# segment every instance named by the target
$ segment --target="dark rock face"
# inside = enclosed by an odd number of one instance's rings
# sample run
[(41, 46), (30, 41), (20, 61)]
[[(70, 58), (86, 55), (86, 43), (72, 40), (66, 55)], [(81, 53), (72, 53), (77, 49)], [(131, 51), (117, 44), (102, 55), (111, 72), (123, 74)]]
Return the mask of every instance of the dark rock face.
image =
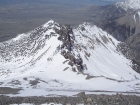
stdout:
[[(0, 87), (0, 94), (18, 94), (19, 91), (23, 89), (19, 89), (20, 88)], [(0, 105), (2, 104), (0, 103)], [(2, 102), (0, 101), (0, 102)]]
[(140, 34), (136, 34), (138, 35), (134, 35), (128, 38), (125, 42), (132, 48), (138, 51), (140, 51)]
[(77, 96), (82, 97), (86, 96), (85, 95), (85, 92), (81, 92), (77, 94)]
[(132, 48), (126, 44), (124, 43), (120, 43), (117, 47), (117, 51), (118, 49), (121, 53), (122, 52), (123, 55), (125, 55), (125, 57), (131, 60), (132, 60), (133, 66), (132, 67), (135, 71), (136, 69), (136, 72), (140, 73), (140, 52), (139, 52), (136, 50)]
[[(69, 60), (69, 63), (68, 63), (72, 68), (72, 69), (75, 73), (76, 69), (80, 72), (82, 72), (84, 69), (83, 61), (80, 55), (80, 54), (76, 56), (73, 54), (73, 50), (75, 46), (75, 38), (73, 34), (72, 27), (71, 29), (70, 25), (64, 25), (66, 26), (61, 26), (61, 29), (60, 30), (56, 30), (56, 31), (60, 36), (59, 35), (58, 40), (62, 41), (64, 43), (60, 46), (61, 52), (61, 53), (64, 57), (64, 58)], [(76, 68), (74, 67), (75, 65), (76, 67)]]

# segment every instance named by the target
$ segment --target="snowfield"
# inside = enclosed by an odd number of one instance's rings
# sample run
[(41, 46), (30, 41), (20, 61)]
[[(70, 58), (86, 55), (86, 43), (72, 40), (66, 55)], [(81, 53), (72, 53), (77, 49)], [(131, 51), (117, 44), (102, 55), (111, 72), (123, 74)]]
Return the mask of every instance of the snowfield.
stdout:
[[(140, 92), (140, 74), (136, 73), (131, 67), (132, 65), (131, 61), (127, 59), (117, 50), (117, 46), (119, 42), (110, 35), (94, 25), (87, 23), (80, 24), (78, 28), (73, 29), (73, 34), (70, 35), (75, 37), (74, 42), (71, 53), (76, 57), (80, 56), (87, 68), (80, 73), (76, 67), (78, 65), (70, 66), (69, 63), (69, 59), (65, 59), (65, 57), (61, 54), (63, 50), (68, 50), (64, 48), (60, 50), (59, 47), (64, 43), (57, 39), (60, 35), (54, 30), (60, 30), (61, 26), (57, 23), (52, 20), (34, 30), (24, 34), (18, 35), (17, 37), (5, 42), (0, 43), (0, 74), (1, 78), (0, 81), (1, 87), (5, 87), (18, 88), (23, 89), (16, 94), (6, 94), (12, 96), (47, 96), (64, 95), (71, 96), (76, 94), (82, 91), (88, 92), (97, 91), (102, 91), (125, 92)], [(76, 72), (73, 71), (72, 68), (76, 68)]]

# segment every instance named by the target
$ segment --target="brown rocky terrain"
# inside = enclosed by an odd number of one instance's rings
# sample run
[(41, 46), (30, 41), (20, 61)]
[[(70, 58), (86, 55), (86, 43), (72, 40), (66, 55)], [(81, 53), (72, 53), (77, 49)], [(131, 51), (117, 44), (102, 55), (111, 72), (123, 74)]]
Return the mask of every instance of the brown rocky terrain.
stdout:
[(56, 97), (45, 97), (41, 96), (39, 97), (35, 96), (31, 97), (10, 97), (1, 95), (0, 98), (0, 105), (18, 104), (25, 103), (30, 103), (34, 105), (38, 105), (46, 103), (55, 103), (50, 105), (54, 105), (56, 104), (69, 105), (75, 105), (79, 104), (90, 105), (140, 105), (140, 98), (139, 96), (131, 95), (124, 95), (120, 94), (112, 95), (103, 95), (105, 94), (97, 95), (85, 95), (85, 93), (83, 92), (73, 97), (62, 96)]

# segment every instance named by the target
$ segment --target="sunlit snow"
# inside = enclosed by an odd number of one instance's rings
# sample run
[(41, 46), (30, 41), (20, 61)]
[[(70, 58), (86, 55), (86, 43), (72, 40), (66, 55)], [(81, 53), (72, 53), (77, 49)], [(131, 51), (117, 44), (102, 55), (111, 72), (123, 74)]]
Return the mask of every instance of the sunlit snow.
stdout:
[[(134, 92), (140, 92), (137, 88), (139, 82), (140, 75), (134, 71), (131, 67), (132, 66), (131, 61), (125, 58), (120, 52), (116, 50), (119, 42), (110, 35), (94, 25), (87, 23), (82, 24), (77, 28), (73, 29), (73, 33), (75, 37), (75, 45), (79, 45), (78, 46), (83, 49), (80, 50), (76, 48), (73, 49), (73, 54), (78, 55), (79, 53), (83, 60), (83, 61), (87, 66), (87, 70), (84, 70), (82, 75), (82, 73), (73, 72), (72, 67), (67, 63), (69, 62), (63, 63), (67, 60), (61, 55), (61, 51), (57, 51), (57, 47), (63, 43), (57, 39), (59, 34), (55, 33), (54, 28), (60, 29), (58, 24), (52, 20), (47, 23), (43, 25), (42, 29), (47, 30), (39, 33), (38, 36), (31, 35), (30, 33), (24, 34), (24, 38), (19, 38), (20, 34), (18, 37), (0, 44), (1, 47), (8, 48), (2, 51), (5, 52), (11, 49), (10, 45), (16, 50), (9, 51), (4, 59), (1, 52), (0, 54), (0, 74), (1, 78), (0, 82), (2, 82), (1, 87), (22, 88), (19, 94), (14, 94), (14, 96), (38, 96), (42, 95), (46, 96), (65, 95), (71, 96), (77, 94), (78, 92), (85, 91), (87, 92), (99, 90), (104, 91), (108, 91), (127, 92), (125, 91)], [(19, 44), (21, 41), (23, 45), (22, 48), (27, 47), (25, 48), (29, 52), (23, 52), (23, 56), (15, 56), (16, 52), (21, 48), (15, 48), (16, 44)], [(86, 58), (85, 56), (85, 52), (89, 53), (90, 57)], [(90, 79), (86, 79), (88, 74), (93, 77)], [(31, 37), (32, 39), (29, 46), (27, 44), (28, 42)], [(83, 26), (85, 30), (80, 30)], [(47, 40), (46, 35), (49, 35), (49, 37)], [(32, 33), (37, 32), (35, 31), (31, 31)], [(66, 71), (63, 70), (68, 67)], [(6, 61), (7, 58), (10, 61)], [(50, 35), (52, 33), (53, 31), (53, 35)]]

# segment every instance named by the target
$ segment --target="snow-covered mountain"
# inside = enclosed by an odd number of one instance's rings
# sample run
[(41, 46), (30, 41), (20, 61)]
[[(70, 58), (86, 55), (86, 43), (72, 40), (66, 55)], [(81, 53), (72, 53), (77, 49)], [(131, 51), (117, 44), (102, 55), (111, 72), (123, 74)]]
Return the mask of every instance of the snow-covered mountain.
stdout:
[(127, 0), (124, 2), (119, 2), (115, 4), (116, 6), (125, 10), (127, 12), (123, 15), (125, 16), (120, 17), (117, 22), (118, 22), (119, 25), (123, 25), (130, 28), (130, 36), (133, 35), (139, 34), (140, 32), (139, 30), (140, 26), (140, 0)]
[(139, 29), (140, 25), (140, 1), (138, 0), (127, 0), (123, 2), (117, 2), (116, 4), (103, 6), (97, 6), (99, 7), (94, 6), (88, 9), (89, 12), (92, 12), (91, 15), (94, 24), (96, 24), (96, 25), (109, 33), (118, 40), (123, 42), (128, 38), (133, 35), (139, 34), (140, 33)]
[(119, 2), (115, 4), (119, 7), (121, 7), (127, 11), (128, 10), (135, 10), (140, 9), (140, 0), (127, 0), (124, 2)]
[[(115, 20), (117, 25), (119, 26), (123, 26), (126, 33), (126, 34), (122, 36), (125, 36), (125, 40), (124, 40), (132, 49), (136, 50), (135, 52), (137, 51), (139, 53), (140, 49), (140, 41), (139, 36), (140, 32), (139, 28), (140, 30), (140, 0), (128, 0), (124, 2), (119, 2), (115, 4), (117, 5), (115, 6), (120, 7), (126, 11), (126, 13), (124, 14), (125, 15)], [(136, 62), (140, 65), (140, 59), (137, 59), (140, 54), (138, 54), (136, 55), (139, 55), (135, 57)]]
[(133, 35), (139, 34), (140, 32), (139, 27), (140, 29), (140, 10), (136, 10), (138, 11), (135, 11), (131, 13), (126, 13), (122, 18), (121, 16), (118, 20), (117, 18), (117, 24), (122, 25), (126, 25), (124, 26), (131, 28), (129, 30), (130, 36)]
[(1, 75), (0, 83), (2, 88), (3, 87), (20, 88), (19, 95), (33, 95), (64, 94), (71, 94), (71, 92), (88, 91), (95, 91), (97, 90), (104, 91), (139, 92), (140, 84), (140, 74), (136, 73), (132, 68), (132, 64), (131, 60), (125, 58), (122, 53), (117, 50), (118, 45), (120, 42), (115, 39), (109, 34), (96, 26), (88, 23), (84, 23), (73, 29), (68, 25), (63, 26), (51, 20), (43, 25), (27, 33), (21, 34), (14, 38), (10, 40), (0, 43), (0, 77)]

